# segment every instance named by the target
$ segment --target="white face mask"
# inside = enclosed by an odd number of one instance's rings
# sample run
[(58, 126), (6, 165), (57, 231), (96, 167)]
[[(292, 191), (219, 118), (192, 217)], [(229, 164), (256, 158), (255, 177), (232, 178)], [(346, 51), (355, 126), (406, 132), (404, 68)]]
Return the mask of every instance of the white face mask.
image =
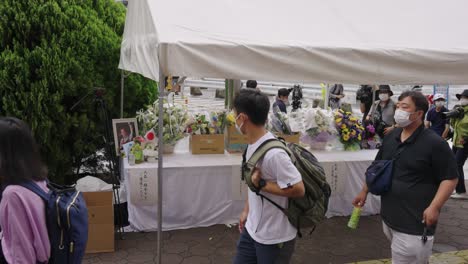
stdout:
[(436, 102), (435, 103), (436, 107), (441, 107), (445, 105), (445, 102), (443, 101), (438, 101)]
[(389, 99), (389, 95), (387, 94), (379, 94), (379, 99), (382, 101), (388, 101)]
[(238, 132), (239, 133), (242, 135), (243, 135), (243, 133), (241, 129), (244, 123), (240, 124), (242, 125), (237, 125), (237, 120), (240, 116), (240, 114), (236, 117), (235, 121), (235, 125), (236, 129)]
[(410, 115), (413, 114), (399, 109), (398, 108), (395, 112), (394, 118), (396, 123), (401, 127), (406, 127), (412, 123), (414, 122), (411, 120), (410, 119)]
[(464, 106), (468, 105), (468, 99), (464, 98), (460, 99), (460, 103), (463, 107)]

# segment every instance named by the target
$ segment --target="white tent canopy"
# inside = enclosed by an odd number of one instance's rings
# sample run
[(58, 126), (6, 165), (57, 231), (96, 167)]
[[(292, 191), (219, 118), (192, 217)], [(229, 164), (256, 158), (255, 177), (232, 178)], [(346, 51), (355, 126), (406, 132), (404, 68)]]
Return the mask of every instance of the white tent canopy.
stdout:
[(413, 0), (376, 1), (372, 0), (352, 1), (328, 0), (292, 0), (288, 1), (264, 0), (133, 0), (129, 2), (119, 68), (138, 73), (158, 81), (160, 68), (165, 75), (238, 79), (255, 79), (289, 81), (343, 83), (429, 84), (435, 83), (468, 84), (468, 28), (466, 20), (467, 0), (438, 1)]

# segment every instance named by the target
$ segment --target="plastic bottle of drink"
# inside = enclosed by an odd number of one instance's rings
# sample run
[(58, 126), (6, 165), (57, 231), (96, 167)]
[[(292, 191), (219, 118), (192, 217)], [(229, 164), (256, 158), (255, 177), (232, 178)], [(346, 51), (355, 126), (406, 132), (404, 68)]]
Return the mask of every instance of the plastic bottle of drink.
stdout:
[(135, 158), (134, 154), (130, 152), (128, 158), (129, 165), (133, 165), (131, 166), (135, 165)]
[(353, 211), (348, 223), (348, 227), (352, 229), (356, 229), (358, 226), (359, 221), (362, 210), (362, 208), (357, 206), (355, 207), (354, 207)]

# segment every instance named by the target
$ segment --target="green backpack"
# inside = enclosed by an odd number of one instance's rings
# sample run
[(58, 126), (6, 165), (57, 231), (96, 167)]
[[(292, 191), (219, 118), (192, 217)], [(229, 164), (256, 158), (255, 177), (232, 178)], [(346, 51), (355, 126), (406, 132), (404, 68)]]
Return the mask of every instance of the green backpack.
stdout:
[[(249, 188), (258, 195), (267, 200), (284, 213), (288, 218), (291, 224), (297, 228), (299, 237), (302, 237), (301, 228), (313, 228), (311, 234), (318, 223), (319, 223), (325, 218), (325, 214), (327, 210), (329, 198), (331, 194), (331, 189), (329, 185), (326, 181), (325, 172), (323, 168), (314, 156), (307, 150), (296, 144), (283, 142), (285, 141), (281, 139), (270, 139), (261, 144), (248, 161), (246, 161), (246, 150), (243, 155), (242, 170), (242, 180), (245, 180)], [(301, 198), (289, 198), (288, 204), (288, 208), (283, 208), (273, 201), (259, 192), (253, 184), (251, 180), (252, 173), (257, 164), (265, 155), (268, 151), (275, 148), (284, 149), (290, 157), (293, 163), (300, 173), (305, 187), (305, 195)]]

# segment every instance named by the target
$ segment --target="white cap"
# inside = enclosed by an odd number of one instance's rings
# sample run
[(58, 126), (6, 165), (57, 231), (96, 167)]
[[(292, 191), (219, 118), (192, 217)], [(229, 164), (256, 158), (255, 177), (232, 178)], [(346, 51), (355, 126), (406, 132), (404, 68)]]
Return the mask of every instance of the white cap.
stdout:
[(441, 99), (445, 99), (444, 100), (446, 99), (444, 95), (439, 93), (438, 93), (434, 95), (433, 100), (434, 101)]

